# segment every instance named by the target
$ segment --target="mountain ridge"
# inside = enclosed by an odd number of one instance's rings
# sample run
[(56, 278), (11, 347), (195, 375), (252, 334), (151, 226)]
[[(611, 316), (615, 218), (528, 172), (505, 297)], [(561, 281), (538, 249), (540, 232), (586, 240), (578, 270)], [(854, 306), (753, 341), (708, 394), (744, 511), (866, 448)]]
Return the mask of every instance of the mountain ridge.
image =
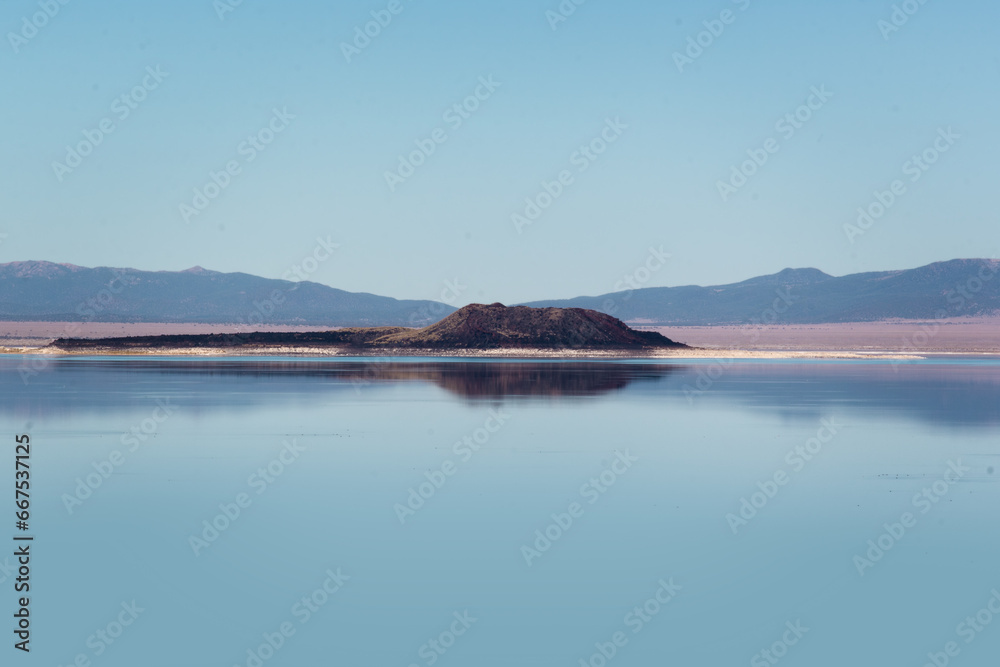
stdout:
[[(294, 282), (264, 278), (245, 273), (221, 273), (197, 266), (181, 271), (148, 271), (107, 267), (88, 268), (66, 263), (30, 262), (0, 263), (0, 321), (177, 322), (256, 325), (391, 326), (420, 327), (435, 323), (457, 310), (440, 302), (399, 300), (367, 293), (352, 293), (310, 281)], [(933, 319), (1000, 315), (1000, 259), (955, 259), (909, 269), (832, 276), (814, 268), (792, 268), (726, 285), (639, 288), (600, 295), (526, 302), (518, 306), (590, 309), (631, 323), (674, 326), (737, 325), (763, 323), (808, 324)]]
[(401, 300), (365, 293), (353, 293), (309, 281), (296, 282), (264, 278), (241, 272), (221, 273), (196, 266), (184, 271), (143, 271), (129, 268), (101, 267), (90, 268), (42, 261), (0, 263), (0, 321), (176, 322), (357, 326), (381, 325), (421, 326), (431, 323), (454, 311), (453, 307), (434, 301)]
[(912, 269), (859, 273), (836, 277), (815, 269), (789, 269), (731, 284), (708, 286), (651, 287), (587, 297), (534, 301), (521, 304), (533, 307), (581, 307), (609, 313), (627, 322), (679, 326), (732, 325), (768, 323), (803, 324), (941, 319), (945, 317), (1000, 315), (1000, 259), (957, 259), (933, 263)]

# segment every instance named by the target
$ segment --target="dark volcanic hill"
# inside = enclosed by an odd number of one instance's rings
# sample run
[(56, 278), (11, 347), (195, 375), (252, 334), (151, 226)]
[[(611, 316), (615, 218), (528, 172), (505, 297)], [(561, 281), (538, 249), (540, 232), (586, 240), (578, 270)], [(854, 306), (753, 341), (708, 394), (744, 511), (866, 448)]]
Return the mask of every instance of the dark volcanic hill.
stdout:
[(861, 273), (838, 277), (830, 276), (816, 269), (786, 269), (776, 274), (754, 278), (738, 283), (708, 287), (694, 286), (644, 288), (592, 297), (531, 302), (525, 305), (537, 307), (576, 307), (608, 312), (625, 321), (669, 325), (751, 324), (759, 323), (802, 324), (879, 321), (893, 319), (926, 320), (957, 317), (991, 316), (1000, 314), (1000, 259), (958, 259), (907, 270)]
[(645, 332), (632, 329), (616, 318), (596, 311), (577, 308), (532, 308), (524, 306), (507, 307), (499, 303), (488, 305), (474, 304), (464, 307), (435, 324), (419, 330), (393, 334), (374, 340), (373, 345), (388, 347), (407, 347), (431, 349), (487, 349), (528, 347), (533, 348), (566, 348), (633, 349), (650, 347), (686, 347), (655, 332)]
[(147, 322), (290, 324), (341, 326), (373, 326), (380, 325), (425, 326), (454, 311), (453, 307), (433, 301), (405, 301), (363, 293), (353, 293), (308, 281), (296, 282), (263, 278), (242, 273), (221, 273), (196, 267), (182, 272), (151, 272), (132, 269), (92, 268), (35, 261), (0, 264), (0, 321)]
[(273, 346), (348, 347), (389, 350), (402, 348), (432, 350), (483, 350), (523, 348), (556, 350), (632, 350), (687, 347), (658, 333), (633, 330), (616, 318), (590, 310), (549, 308), (509, 307), (497, 303), (489, 305), (473, 304), (461, 309), (434, 325), (416, 330), (393, 327), (343, 329), (329, 332), (263, 332), (244, 334), (175, 335), (94, 339), (57, 339), (51, 346), (66, 350), (101, 349), (123, 350), (185, 348), (225, 348), (234, 349)]

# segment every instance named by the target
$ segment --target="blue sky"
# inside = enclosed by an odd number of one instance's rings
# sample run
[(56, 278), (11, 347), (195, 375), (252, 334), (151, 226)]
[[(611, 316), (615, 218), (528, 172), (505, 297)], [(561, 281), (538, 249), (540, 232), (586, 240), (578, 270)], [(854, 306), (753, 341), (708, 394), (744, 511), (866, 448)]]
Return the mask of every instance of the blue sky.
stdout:
[[(320, 238), (340, 245), (331, 258), (315, 265), (308, 278), (337, 287), (404, 298), (438, 298), (449, 281), (462, 287), (455, 303), (527, 300), (604, 293), (647, 261), (652, 246), (672, 256), (644, 286), (725, 283), (793, 267), (813, 266), (833, 274), (910, 267), (957, 257), (996, 256), (1000, 249), (995, 192), (1000, 118), (1000, 7), (984, 0), (910, 2), (890, 33), (894, 2), (683, 1), (589, 0), (557, 23), (558, 0), (493, 3), (411, 0), (341, 3), (247, 0), (223, 13), (212, 0), (149, 3), (103, 0), (7, 0), (0, 11), (3, 151), (0, 163), (0, 261), (39, 259), (78, 264), (177, 270), (194, 266), (280, 277), (315, 253)], [(900, 194), (860, 234), (844, 231), (897, 180)], [(392, 21), (347, 58), (342, 47), (373, 19), (371, 11)], [(386, 178), (419, 143), (435, 148), (403, 181)], [(114, 129), (70, 170), (66, 150), (94, 137), (103, 122)], [(722, 195), (719, 184), (754, 154), (746, 183)], [(548, 205), (530, 225), (511, 221), (540, 199)], [(701, 36), (702, 52), (679, 68), (675, 55)], [(776, 122), (797, 111), (804, 120), (791, 132)], [(197, 196), (207, 185), (214, 197), (193, 216)], [(937, 161), (914, 170), (911, 157), (926, 152)], [(26, 29), (42, 4), (54, 15)], [(228, 186), (213, 191), (211, 173)], [(601, 154), (579, 152), (592, 141)]]

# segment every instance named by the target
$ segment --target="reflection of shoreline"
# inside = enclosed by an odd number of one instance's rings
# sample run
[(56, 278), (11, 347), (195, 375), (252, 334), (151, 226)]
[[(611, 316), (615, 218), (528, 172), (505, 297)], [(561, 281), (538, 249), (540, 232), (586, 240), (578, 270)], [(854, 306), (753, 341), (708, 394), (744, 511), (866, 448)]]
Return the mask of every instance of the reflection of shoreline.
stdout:
[[(396, 361), (381, 359), (369, 361), (335, 361), (224, 359), (89, 359), (60, 357), (51, 360), (47, 379), (65, 386), (68, 375), (96, 371), (108, 376), (108, 386), (115, 386), (124, 379), (153, 374), (161, 377), (165, 386), (176, 380), (206, 382), (219, 380), (241, 382), (241, 387), (252, 381), (271, 387), (305, 392), (348, 388), (354, 391), (377, 385), (421, 382), (435, 385), (459, 397), (471, 399), (501, 399), (509, 397), (538, 397), (593, 396), (620, 390), (635, 382), (662, 378), (679, 371), (682, 367), (674, 365), (642, 365), (607, 362), (476, 362)], [(11, 382), (9, 371), (1, 364), (0, 378), (5, 386)]]

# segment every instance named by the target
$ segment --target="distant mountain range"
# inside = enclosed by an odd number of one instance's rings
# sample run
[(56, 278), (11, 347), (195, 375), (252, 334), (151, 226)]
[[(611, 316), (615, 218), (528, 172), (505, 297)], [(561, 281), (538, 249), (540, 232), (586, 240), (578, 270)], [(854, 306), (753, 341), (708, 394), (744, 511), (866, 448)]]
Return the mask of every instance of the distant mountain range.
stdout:
[[(202, 323), (293, 324), (327, 326), (427, 326), (455, 312), (456, 308), (432, 301), (405, 301), (364, 293), (352, 293), (315, 283), (267, 279), (242, 273), (220, 273), (196, 267), (182, 272), (149, 272), (132, 269), (90, 268), (44, 262), (0, 263), (0, 321), (185, 322)], [(928, 320), (943, 317), (1000, 316), (1000, 259), (957, 259), (908, 270), (862, 273), (835, 278), (816, 269), (791, 269), (729, 285), (644, 288), (590, 297), (530, 302), (523, 306), (592, 309), (633, 324), (692, 325), (774, 323), (794, 324), (878, 321), (896, 319)]]
[(196, 267), (180, 272), (151, 272), (132, 269), (87, 268), (66, 264), (31, 261), (0, 264), (0, 321), (168, 322), (274, 324), (349, 326), (391, 325), (406, 326), (426, 326), (455, 311), (453, 307), (431, 301), (406, 301), (363, 293), (352, 293), (316, 283), (268, 279), (242, 273), (221, 273)]
[(708, 325), (766, 323), (792, 324), (883, 321), (894, 319), (930, 320), (945, 317), (1000, 316), (1000, 259), (957, 259), (908, 270), (861, 273), (836, 278), (816, 269), (791, 269), (733, 284), (707, 287), (693, 286), (645, 288), (590, 297), (532, 302), (523, 305), (537, 307), (578, 307), (604, 312), (627, 322), (669, 325)]

